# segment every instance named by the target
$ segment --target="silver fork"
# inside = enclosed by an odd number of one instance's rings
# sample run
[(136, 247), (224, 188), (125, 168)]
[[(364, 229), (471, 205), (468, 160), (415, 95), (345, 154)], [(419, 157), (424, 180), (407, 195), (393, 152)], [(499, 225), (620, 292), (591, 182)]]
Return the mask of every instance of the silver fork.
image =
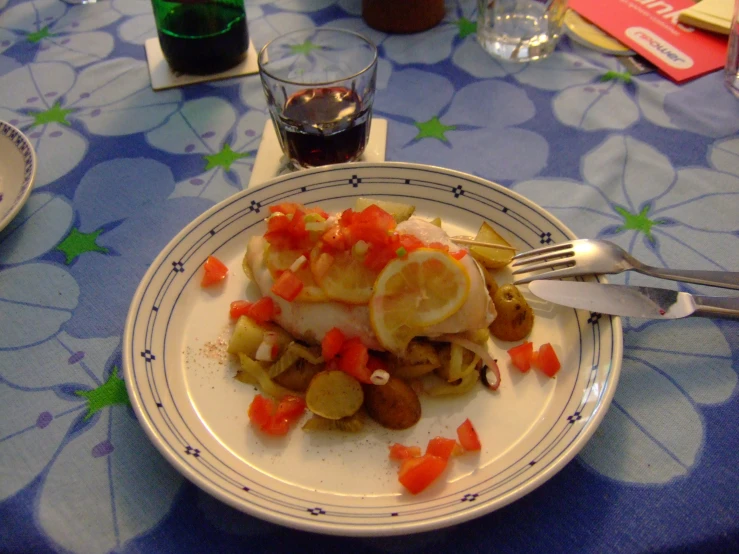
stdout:
[(676, 270), (650, 266), (642, 263), (613, 243), (603, 240), (579, 239), (518, 254), (512, 260), (513, 275), (549, 269), (549, 271), (514, 280), (514, 284), (524, 284), (536, 279), (549, 279), (596, 274), (615, 274), (630, 270), (659, 278), (739, 290), (739, 273), (733, 272), (690, 270)]

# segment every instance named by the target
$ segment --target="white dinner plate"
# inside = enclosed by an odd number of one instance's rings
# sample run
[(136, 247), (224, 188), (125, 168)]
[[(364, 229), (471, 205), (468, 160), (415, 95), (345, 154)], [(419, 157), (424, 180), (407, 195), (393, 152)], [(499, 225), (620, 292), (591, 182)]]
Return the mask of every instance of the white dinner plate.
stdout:
[[(612, 399), (619, 376), (622, 353), (622, 333), (619, 319), (531, 301), (537, 318), (530, 339), (537, 345), (550, 341), (564, 366), (553, 380), (533, 369), (525, 375), (510, 367), (505, 351), (511, 343), (493, 342), (490, 347), (501, 368), (502, 384), (496, 393), (480, 385), (473, 393), (455, 398), (422, 398), (423, 418), (407, 431), (390, 431), (370, 422), (359, 435), (304, 433), (298, 426), (282, 439), (263, 436), (248, 424), (247, 409), (257, 390), (233, 379), (237, 364), (224, 353), (231, 329), (227, 311), (232, 300), (259, 297), (255, 285), (249, 283), (240, 266), (249, 236), (264, 233), (267, 206), (287, 200), (336, 212), (352, 206), (358, 196), (370, 196), (415, 204), (417, 216), (440, 217), (450, 234), (473, 234), (485, 219), (521, 250), (576, 238), (563, 224), (540, 207), (506, 188), (467, 174), (428, 166), (398, 163), (356, 163), (286, 175), (240, 193), (216, 205), (187, 226), (154, 261), (135, 294), (125, 327), (123, 361), (130, 399), (140, 421), (153, 443), (179, 471), (201, 488), (230, 505), (258, 517), (294, 528), (339, 535), (392, 535), (435, 529), (483, 515), (514, 501), (548, 480), (579, 452), (600, 423)], [(397, 480), (397, 464), (388, 460), (388, 446), (394, 442), (424, 447), (432, 436), (456, 437), (456, 427), (469, 417), (481, 436), (482, 452), (455, 457), (443, 477), (415, 497), (403, 491)], [(223, 286), (201, 289), (202, 263), (213, 254), (230, 267)], [(506, 270), (495, 275), (501, 283), (511, 280)]]
[(0, 230), (7, 226), (22, 208), (31, 192), (36, 170), (36, 158), (34, 150), (30, 142), (22, 132), (8, 123), (0, 121)]

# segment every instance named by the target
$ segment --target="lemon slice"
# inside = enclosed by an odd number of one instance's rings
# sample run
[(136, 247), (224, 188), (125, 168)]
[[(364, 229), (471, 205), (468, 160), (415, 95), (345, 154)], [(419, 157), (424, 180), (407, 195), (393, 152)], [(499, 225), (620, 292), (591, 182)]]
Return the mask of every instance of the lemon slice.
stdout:
[[(311, 272), (307, 258), (303, 265), (296, 273), (303, 283), (304, 287), (295, 299), (295, 301), (302, 302), (327, 302), (329, 299), (315, 281)], [(278, 250), (268, 246), (265, 256), (265, 261), (266, 265), (274, 279), (278, 277), (280, 272), (289, 269), (298, 258), (304, 254), (298, 250)]]
[(370, 322), (380, 344), (391, 352), (402, 353), (412, 338), (422, 333), (424, 328), (445, 320), (460, 309), (469, 295), (470, 279), (463, 265), (448, 254), (439, 250), (423, 248), (409, 253), (406, 258), (393, 260), (382, 270), (375, 283), (375, 291), (369, 303)]
[(362, 260), (354, 257), (351, 251), (339, 252), (333, 255), (334, 261), (325, 273), (319, 276), (315, 266), (320, 254), (320, 248), (316, 247), (311, 251), (311, 266), (315, 280), (328, 298), (351, 304), (367, 304), (372, 296), (374, 284), (379, 272), (366, 268)]

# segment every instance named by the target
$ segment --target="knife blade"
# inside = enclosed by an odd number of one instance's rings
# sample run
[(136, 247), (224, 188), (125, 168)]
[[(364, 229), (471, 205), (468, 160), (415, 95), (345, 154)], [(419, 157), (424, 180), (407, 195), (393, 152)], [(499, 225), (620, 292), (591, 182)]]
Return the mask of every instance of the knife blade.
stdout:
[(566, 281), (535, 280), (529, 283), (529, 291), (540, 298), (558, 304), (599, 313), (630, 317), (657, 319), (676, 319), (690, 316), (739, 319), (739, 297), (720, 297), (698, 296), (672, 290), (658, 288)]

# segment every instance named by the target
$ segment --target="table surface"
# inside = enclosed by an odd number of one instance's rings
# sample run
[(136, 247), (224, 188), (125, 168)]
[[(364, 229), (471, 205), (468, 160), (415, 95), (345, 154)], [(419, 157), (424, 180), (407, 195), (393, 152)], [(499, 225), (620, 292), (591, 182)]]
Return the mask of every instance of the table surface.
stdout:
[[(612, 405), (598, 432), (578, 456), (540, 489), (496, 512), (452, 528), (407, 537), (351, 539), (292, 531), (236, 512), (185, 481), (154, 449), (139, 426), (119, 380), (123, 326), (131, 298), (149, 263), (178, 231), (201, 212), (247, 186), (268, 112), (257, 75), (156, 93), (151, 91), (143, 44), (156, 33), (149, 0), (115, 0), (74, 7), (57, 0), (0, 0), (0, 119), (16, 124), (32, 141), (39, 159), (35, 188), (23, 211), (0, 235), (0, 552), (172, 552), (294, 550), (377, 552), (739, 552), (739, 386), (739, 324), (702, 319), (662, 322), (624, 319), (625, 348), (622, 377)], [(359, 16), (359, 0), (247, 1), (250, 36), (257, 47), (286, 30), (330, 24), (358, 30), (377, 42), (380, 54), (375, 114), (388, 120), (387, 159), (445, 166), (490, 179), (523, 194), (554, 213), (580, 236), (611, 239), (650, 265), (739, 271), (739, 102), (726, 91), (719, 71), (678, 87), (655, 73), (630, 77), (614, 58), (585, 49), (564, 38), (550, 59), (526, 65), (502, 65), (485, 54), (475, 41), (475, 1), (449, 1), (444, 21), (428, 33), (393, 37), (367, 28)], [(681, 290), (719, 295), (721, 290), (681, 285)], [(655, 282), (629, 274), (612, 280), (633, 283)], [(107, 386), (106, 395), (80, 394)]]

